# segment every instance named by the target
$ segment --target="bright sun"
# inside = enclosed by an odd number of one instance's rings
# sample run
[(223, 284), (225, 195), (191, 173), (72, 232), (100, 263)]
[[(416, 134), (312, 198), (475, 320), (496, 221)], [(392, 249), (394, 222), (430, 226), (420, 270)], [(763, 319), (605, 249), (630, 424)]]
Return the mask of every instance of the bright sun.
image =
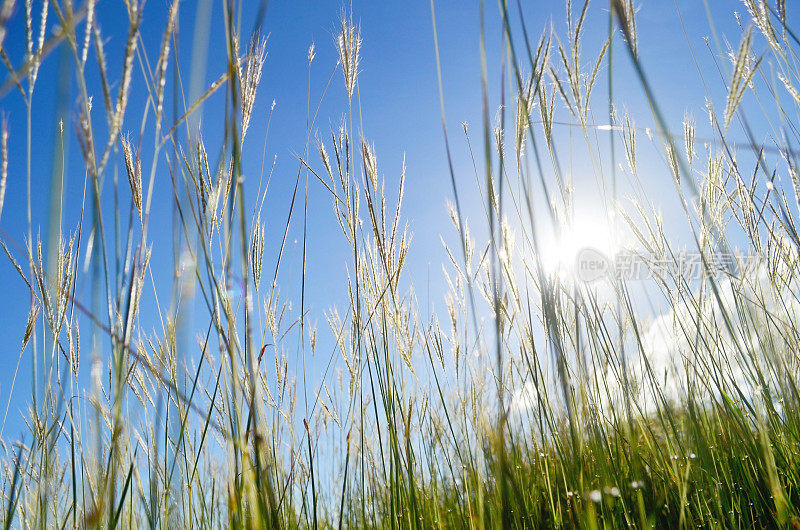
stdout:
[(565, 279), (573, 277), (576, 271), (576, 262), (584, 251), (590, 249), (608, 258), (613, 257), (621, 246), (619, 233), (614, 231), (611, 220), (608, 216), (577, 216), (571, 224), (563, 226), (560, 234), (551, 234), (542, 241), (541, 255), (543, 268), (547, 274)]

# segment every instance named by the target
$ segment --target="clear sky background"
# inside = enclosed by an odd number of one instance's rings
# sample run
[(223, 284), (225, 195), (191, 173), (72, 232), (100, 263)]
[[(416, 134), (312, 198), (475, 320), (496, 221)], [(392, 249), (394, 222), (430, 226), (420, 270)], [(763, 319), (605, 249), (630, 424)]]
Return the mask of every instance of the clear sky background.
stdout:
[[(446, 260), (440, 237), (453, 238), (444, 201), (452, 195), (442, 134), (430, 5), (422, 0), (377, 2), (354, 0), (353, 13), (363, 39), (359, 84), (365, 137), (375, 145), (380, 173), (386, 177), (389, 195), (394, 196), (404, 157), (407, 174), (404, 215), (414, 236), (409, 268), (421, 304), (441, 305), (444, 283), (440, 265)], [(266, 167), (277, 157), (263, 216), (267, 231), (266, 263), (274, 263), (298, 169), (296, 154), (302, 152), (306, 139), (307, 51), (313, 42), (316, 52), (311, 71), (311, 103), (315, 106), (337, 61), (334, 40), (341, 2), (271, 0), (264, 21), (268, 54), (244, 153), (247, 197), (254, 200), (268, 113), (273, 99), (276, 103), (267, 140)], [(718, 52), (712, 39), (708, 47), (703, 37), (711, 37), (705, 4), (698, 0), (643, 0), (638, 15), (639, 50), (648, 75), (673, 130), (680, 132), (685, 109), (694, 111), (700, 137), (707, 125), (703, 109), (706, 97), (689, 51), (692, 47), (719, 106), (724, 104), (723, 84), (711, 56)], [(461, 121), (470, 125), (475, 145), (482, 133), (478, 2), (436, 1), (446, 111), (456, 174), (468, 215), (480, 211), (472, 167), (461, 131)], [(313, 178), (309, 186), (309, 248), (306, 287), (312, 321), (326, 328), (323, 311), (345, 300), (348, 251), (332, 211), (332, 199)], [(34, 230), (45, 239), (54, 143), (59, 119), (56, 107), (59, 54), (58, 49), (44, 61), (33, 97), (32, 126), (32, 173)], [(4, 209), (0, 218), (0, 235), (20, 260), (26, 234), (25, 165), (26, 110), (21, 95), (13, 89), (0, 99), (0, 108), (9, 125), (9, 177)], [(28, 312), (29, 294), (7, 258), (0, 256), (0, 406), (5, 407)], [(155, 284), (162, 305), (170, 297), (172, 260), (172, 186), (163, 163), (159, 166), (153, 210), (154, 273), (162, 272), (163, 284)], [(85, 170), (73, 132), (77, 94), (74, 79), (71, 83), (66, 126), (69, 130), (64, 227), (71, 230), (77, 223)], [(107, 60), (116, 92), (128, 20), (121, 0), (98, 0), (98, 17), (106, 42)], [(623, 47), (615, 46), (615, 90), (618, 105), (628, 107), (641, 127), (654, 127)], [(487, 45), (493, 116), (500, 97), (501, 27), (495, 2), (487, 2)], [(528, 30), (538, 38), (540, 31), (552, 23), (561, 37), (565, 36), (565, 9), (562, 0), (528, 2), (525, 13)], [(337, 72), (325, 97), (313, 131), (324, 139), (347, 111), (341, 72)], [(224, 71), (225, 55), (221, 2), (213, 0), (206, 81), (210, 83)], [(166, 18), (167, 4), (164, 0), (148, 0), (144, 11), (143, 44), (151, 63), (155, 60)], [(733, 11), (745, 12), (742, 2), (707, 0), (720, 39), (738, 47), (740, 33)], [(607, 2), (595, 0), (590, 7), (584, 46), (586, 65), (591, 64), (607, 31)], [(197, 3), (188, 0), (181, 3), (178, 53), (185, 84), (188, 80)], [(279, 281), (289, 298), (298, 292), (300, 279), (298, 238), (303, 220), (298, 214), (291, 226), (289, 251)], [(15, 67), (21, 63), (25, 47), (23, 7), (19, 4), (10, 22), (4, 46)], [(5, 436), (22, 429), (13, 414), (28, 403), (31, 363), (23, 357)], [(222, 90), (204, 106), (203, 129), (208, 146), (219, 144), (224, 94)], [(652, 169), (640, 173), (654, 197), (675, 195), (668, 173), (655, 157), (642, 156)], [(146, 94), (138, 63), (124, 130), (137, 134)], [(102, 119), (101, 91), (93, 65), (88, 73), (89, 89), (95, 96), (96, 119)], [(259, 2), (245, 1), (244, 31), (248, 34)], [(85, 275), (78, 285), (78, 298), (88, 303), (90, 283)], [(575, 174), (579, 194), (592, 194), (592, 184)], [(106, 219), (112, 219), (111, 186), (105, 190)], [(143, 325), (157, 326), (155, 315), (142, 314)], [(665, 208), (666, 225), (681, 215)], [(599, 90), (605, 91), (606, 68), (602, 69)], [(598, 109), (599, 122), (605, 123), (605, 106)], [(680, 6), (688, 42), (675, 6)], [(556, 140), (570, 133), (557, 127)], [(169, 88), (165, 108), (173, 108)], [(83, 352), (89, 352), (87, 327)], [(41, 2), (33, 2), (37, 18)], [(166, 85), (172, 87), (172, 67)]]

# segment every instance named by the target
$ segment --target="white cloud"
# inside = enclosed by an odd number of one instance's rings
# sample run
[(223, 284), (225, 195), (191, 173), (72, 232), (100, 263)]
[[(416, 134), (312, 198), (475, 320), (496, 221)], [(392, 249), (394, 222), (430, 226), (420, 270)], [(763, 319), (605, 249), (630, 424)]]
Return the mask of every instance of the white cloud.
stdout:
[[(658, 315), (643, 327), (641, 352), (632, 337), (625, 343), (632, 393), (640, 409), (645, 413), (652, 412), (661, 398), (678, 404), (687, 398), (687, 381), (691, 386), (695, 398), (706, 401), (719, 394), (721, 388), (734, 399), (738, 399), (737, 387), (748, 400), (755, 397), (761, 392), (756, 370), (760, 370), (769, 386), (774, 386), (785, 370), (796, 370), (800, 364), (791, 345), (800, 339), (793, 332), (800, 327), (800, 304), (798, 297), (800, 285), (789, 270), (775, 270), (771, 273), (764, 263), (750, 265), (736, 278), (722, 277), (716, 279), (717, 295), (707, 283), (704, 291), (695, 291), (675, 301), (670, 309)], [(616, 372), (608, 367), (598, 381), (606, 387), (596, 392), (595, 405), (604, 410), (621, 405), (622, 385)], [(529, 379), (511, 395), (510, 408), (511, 415), (518, 415), (537, 406), (537, 386)], [(549, 395), (546, 403), (560, 407), (562, 396), (555, 375), (551, 374), (546, 382)]]

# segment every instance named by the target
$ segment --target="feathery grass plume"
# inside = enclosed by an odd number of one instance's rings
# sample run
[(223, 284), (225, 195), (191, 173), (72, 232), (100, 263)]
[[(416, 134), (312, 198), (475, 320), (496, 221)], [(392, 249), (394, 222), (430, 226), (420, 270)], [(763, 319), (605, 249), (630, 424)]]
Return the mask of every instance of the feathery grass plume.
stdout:
[(28, 40), (27, 51), (25, 61), (28, 76), (29, 92), (32, 92), (37, 79), (42, 59), (42, 53), (45, 42), (45, 39), (49, 2), (48, 0), (43, 0), (40, 16), (40, 22), (37, 41), (34, 43), (32, 31), (32, 15), (31, 11), (33, 6), (33, 0), (26, 0), (25, 10), (26, 24), (26, 29)]
[(362, 159), (365, 175), (372, 188), (373, 192), (377, 192), (378, 186), (377, 161), (373, 149), (366, 141), (362, 139), (361, 145)]
[(80, 333), (79, 326), (70, 324), (68, 321), (66, 324), (66, 332), (67, 336), (70, 367), (74, 377), (78, 377), (80, 362)]
[(328, 176), (331, 180), (331, 184), (335, 186), (335, 183), (333, 179), (333, 174), (329, 158), (324, 142), (317, 138), (317, 145), (318, 151), (324, 167)]
[(515, 152), (521, 157), (525, 149), (525, 142), (530, 121), (530, 114), (532, 111), (534, 101), (532, 97), (534, 80), (531, 74), (523, 84), (524, 90), (518, 91), (516, 96), (515, 133)]
[[(196, 196), (202, 216), (203, 222), (210, 237), (216, 222), (217, 207), (219, 195), (219, 178), (216, 182), (212, 182), (211, 169), (209, 165), (208, 158), (203, 139), (202, 134), (198, 134), (196, 141), (196, 176), (194, 171), (189, 169), (190, 176), (195, 180)], [(187, 168), (193, 167), (187, 159), (185, 164)]]
[[(96, 0), (87, 0), (86, 9), (86, 15), (85, 30), (82, 50), (80, 58), (80, 64), (82, 69), (85, 68), (86, 62), (88, 58), (88, 50), (92, 43), (92, 34), (96, 31), (95, 24), (95, 10)], [(99, 60), (101, 72), (105, 70), (104, 61)], [(98, 47), (102, 47), (102, 43), (98, 43)]]
[[(132, 299), (129, 302), (128, 319), (123, 328), (127, 330), (131, 329), (134, 321), (139, 311), (142, 292), (145, 285), (145, 278), (150, 264), (150, 260), (152, 253), (152, 248), (147, 248), (142, 251), (142, 256), (134, 267), (131, 279), (132, 285), (130, 290)], [(124, 337), (127, 344), (129, 337)]]
[(628, 112), (626, 110), (622, 126), (622, 137), (626, 160), (629, 168), (632, 174), (637, 174), (636, 155), (636, 128)]
[(159, 56), (156, 65), (156, 76), (154, 81), (156, 98), (156, 117), (160, 120), (163, 110), (164, 90), (166, 82), (166, 75), (170, 52), (170, 43), (176, 22), (180, 0), (174, 0), (170, 6), (167, 24), (162, 39)]
[(143, 221), (142, 202), (142, 182), (141, 165), (138, 153), (134, 154), (128, 138), (124, 136), (121, 141), (123, 152), (126, 171), (131, 192), (131, 198), (141, 221)]
[[(256, 97), (257, 90), (261, 79), (263, 66), (267, 55), (266, 48), (267, 40), (260, 37), (256, 38), (250, 42), (246, 55), (237, 62), (238, 74), (241, 87), (241, 95), (240, 99), (241, 109), (241, 139), (243, 143), (250, 122)], [(235, 42), (236, 52), (238, 55), (238, 36)], [(309, 52), (309, 57), (313, 56), (313, 52)]]
[(695, 124), (693, 116), (688, 113), (684, 117), (683, 123), (684, 135), (684, 144), (685, 154), (691, 169), (696, 153), (694, 148), (695, 140)]
[(250, 244), (250, 262), (254, 285), (257, 293), (259, 290), (262, 271), (263, 259), (265, 240), (265, 229), (258, 219), (253, 225)]
[(761, 57), (753, 62), (752, 55), (752, 28), (748, 28), (745, 32), (740, 43), (737, 53), (732, 59), (733, 64), (733, 68), (724, 115), (724, 128), (727, 132), (727, 129), (761, 61)]
[(32, 9), (33, 7), (33, 0), (25, 0), (24, 13), (26, 45), (25, 64), (32, 64), (34, 57), (34, 51), (33, 28), (32, 29), (33, 21)]
[(587, 121), (590, 105), (590, 98), (602, 64), (611, 42), (611, 40), (607, 38), (598, 55), (593, 68), (591, 72), (584, 82), (585, 101), (583, 106), (584, 108), (584, 117)]
[(612, 6), (616, 9), (621, 8), (622, 10), (622, 17), (625, 22), (626, 27), (623, 33), (623, 37), (627, 39), (629, 45), (634, 57), (638, 57), (638, 38), (636, 28), (636, 12), (638, 8), (634, 7), (633, 0), (622, 0)]
[(40, 306), (37, 304), (33, 304), (29, 312), (24, 334), (23, 334), (21, 350), (24, 351), (29, 341), (33, 334), (40, 310)]
[(571, 0), (567, 0), (567, 21), (569, 41), (569, 51), (567, 51), (558, 39), (557, 49), (561, 62), (561, 66), (566, 74), (569, 93), (565, 90), (554, 68), (550, 67), (550, 74), (570, 110), (580, 122), (581, 126), (585, 128), (588, 122), (589, 100), (601, 65), (611, 40), (607, 39), (602, 47), (592, 70), (588, 75), (581, 71), (581, 48), (582, 32), (588, 11), (589, 1), (585, 0), (577, 20), (573, 24), (571, 8)]
[(544, 135), (548, 148), (552, 149), (552, 135), (555, 107), (555, 96), (557, 91), (554, 86), (548, 100), (547, 93), (547, 83), (540, 83), (538, 92), (539, 98), (539, 108), (542, 127)]
[(93, 47), (100, 77), (107, 120), (112, 120), (114, 111), (111, 94), (111, 89), (108, 82), (107, 75), (108, 68), (107, 68), (101, 31), (95, 20), (92, 24), (93, 42)]
[(142, 21), (142, 6), (135, 0), (131, 0), (125, 3), (128, 8), (129, 22), (128, 34), (123, 55), (123, 64), (119, 89), (116, 101), (109, 124), (108, 141), (99, 166), (90, 165), (88, 166), (100, 173), (108, 160), (111, 150), (121, 130), (124, 117), (128, 102), (133, 73), (134, 58), (137, 52), (140, 25)]
[(721, 153), (713, 154), (709, 152), (707, 167), (708, 167), (706, 177), (702, 187), (703, 191), (703, 199), (708, 205), (707, 210), (710, 214), (711, 219), (719, 232), (724, 228), (723, 224), (726, 211), (729, 206), (726, 189), (726, 183), (723, 177), (723, 173), (724, 159)]
[(16, 0), (4, 0), (0, 9), (0, 49), (4, 49), (3, 45), (7, 31), (7, 27), (6, 25), (8, 21), (12, 16)]
[(85, 106), (80, 106), (75, 124), (76, 134), (83, 158), (88, 168), (97, 168), (96, 164), (94, 142), (91, 126), (91, 113), (93, 106), (93, 100), (90, 96)]
[[(779, 42), (778, 37), (772, 24), (770, 12), (774, 9), (768, 4), (767, 0), (743, 0), (747, 10), (756, 26), (757, 26), (773, 50), (782, 55), (786, 52)], [(781, 20), (785, 20), (785, 6), (779, 10)]]
[(777, 76), (787, 91), (794, 100), (796, 104), (800, 105), (800, 93), (788, 77), (783, 74), (779, 72)]
[(344, 77), (345, 85), (349, 98), (352, 98), (359, 71), (360, 49), (362, 43), (360, 33), (360, 29), (342, 12), (340, 19), (340, 31), (336, 38), (336, 46)]
[(45, 264), (42, 258), (42, 251), (41, 240), (38, 244), (38, 264), (34, 269), (41, 292), (41, 299), (44, 304), (45, 316), (53, 333), (57, 335), (61, 330), (66, 318), (77, 273), (77, 260), (76, 247), (77, 235), (72, 235), (67, 243), (59, 237), (56, 259), (55, 276), (48, 276), (45, 271)]

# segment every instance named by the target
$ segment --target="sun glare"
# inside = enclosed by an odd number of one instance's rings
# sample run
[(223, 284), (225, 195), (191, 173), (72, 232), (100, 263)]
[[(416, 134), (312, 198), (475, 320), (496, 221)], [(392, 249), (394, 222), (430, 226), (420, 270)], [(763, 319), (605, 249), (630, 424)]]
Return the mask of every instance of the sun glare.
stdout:
[(547, 274), (565, 279), (574, 278), (577, 268), (577, 263), (582, 253), (590, 249), (595, 253), (611, 259), (621, 247), (621, 238), (619, 230), (615, 230), (610, 217), (601, 215), (577, 216), (570, 224), (564, 224), (559, 234), (553, 233), (543, 241), (541, 252), (542, 264)]

